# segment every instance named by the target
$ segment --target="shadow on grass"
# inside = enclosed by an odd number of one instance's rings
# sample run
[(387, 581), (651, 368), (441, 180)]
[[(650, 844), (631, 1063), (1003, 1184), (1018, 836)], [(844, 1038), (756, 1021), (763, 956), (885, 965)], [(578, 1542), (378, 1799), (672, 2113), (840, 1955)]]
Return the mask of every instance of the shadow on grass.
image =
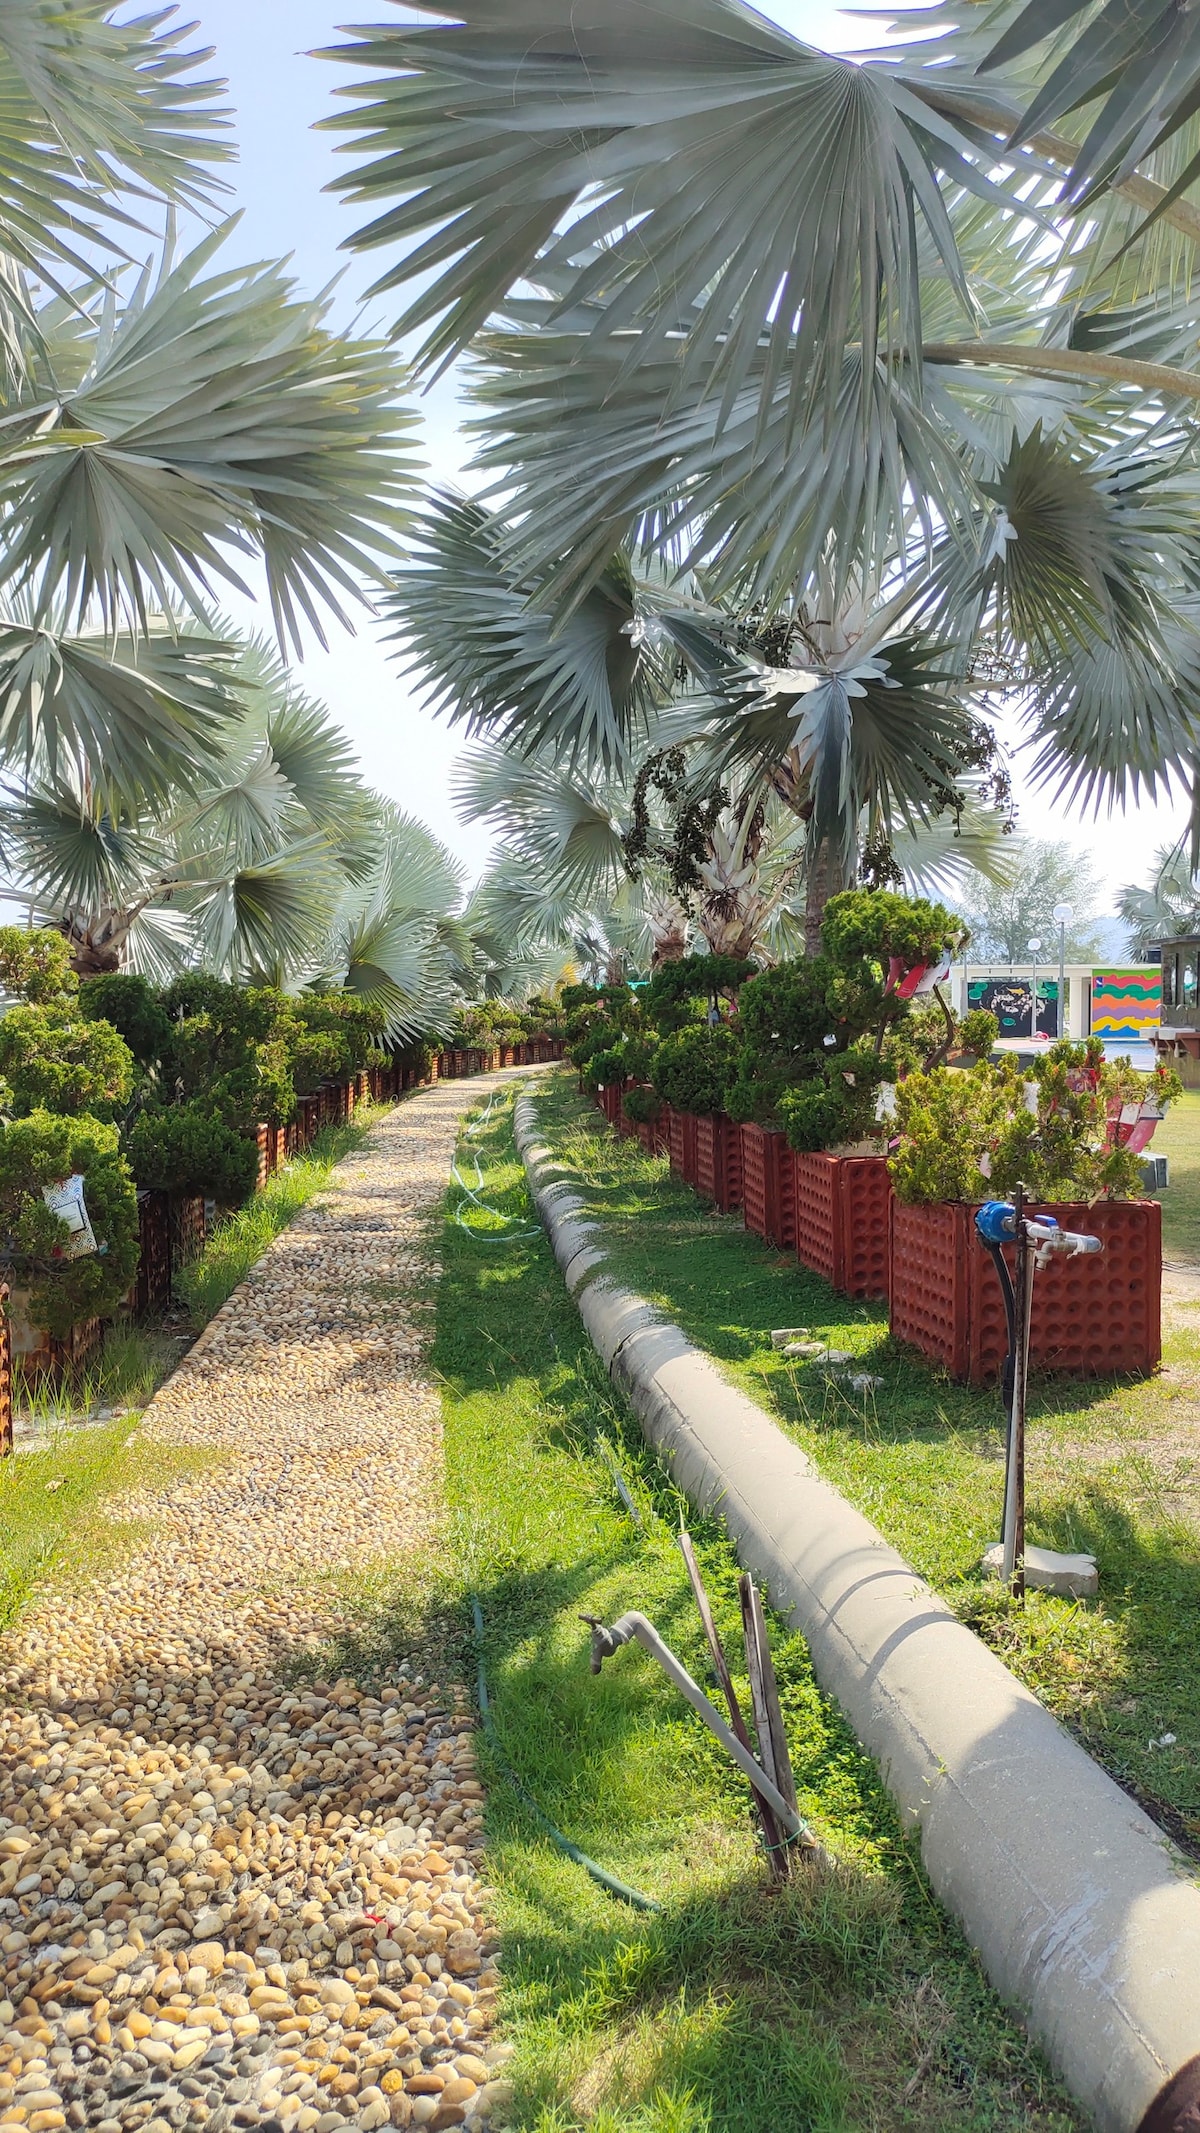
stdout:
[(958, 1610), (994, 1649), (1018, 1669), (1082, 1743), (1192, 1856), (1200, 1857), (1200, 1693), (1193, 1663), (1195, 1623), (1200, 1616), (1200, 1545), (1194, 1531), (1181, 1525), (1146, 1526), (1103, 1483), (1097, 1482), (1042, 1509), (1037, 1536), (1053, 1548), (1093, 1553), (1101, 1571), (1101, 1600), (1095, 1605), (1056, 1602), (1031, 1594), (1024, 1610), (1015, 1609), (991, 1587)]

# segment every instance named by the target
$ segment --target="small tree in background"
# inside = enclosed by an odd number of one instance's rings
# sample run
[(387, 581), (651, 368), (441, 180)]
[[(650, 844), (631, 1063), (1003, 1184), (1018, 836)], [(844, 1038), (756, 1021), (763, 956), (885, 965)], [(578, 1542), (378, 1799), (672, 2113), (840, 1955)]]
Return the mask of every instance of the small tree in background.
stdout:
[(1090, 861), (1075, 850), (1049, 841), (1023, 838), (1012, 840), (1012, 874), (1006, 883), (996, 883), (973, 871), (954, 899), (972, 934), (967, 953), (972, 962), (1029, 963), (1029, 940), (1039, 938), (1047, 963), (1057, 957), (1059, 927), (1052, 914), (1057, 903), (1071, 903), (1074, 915), (1066, 935), (1067, 961), (1090, 963), (1101, 953), (1097, 908), (1100, 882)]

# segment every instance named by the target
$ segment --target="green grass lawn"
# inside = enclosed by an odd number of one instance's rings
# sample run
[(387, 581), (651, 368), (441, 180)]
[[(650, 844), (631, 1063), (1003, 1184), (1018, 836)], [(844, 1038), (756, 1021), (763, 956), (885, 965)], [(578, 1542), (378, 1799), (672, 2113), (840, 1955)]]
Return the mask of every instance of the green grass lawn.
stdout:
[(1200, 1091), (1187, 1090), (1156, 1130), (1151, 1152), (1169, 1157), (1170, 1183), (1162, 1198), (1164, 1254), (1167, 1259), (1200, 1264)]
[[(627, 1648), (593, 1677), (582, 1612), (610, 1620), (631, 1606), (647, 1612), (702, 1681), (709, 1663), (675, 1538), (683, 1505), (598, 1365), (531, 1210), (505, 1104), (470, 1142), (484, 1169), (483, 1200), (512, 1223), (464, 1208), (477, 1233), (450, 1220), (445, 1229), (433, 1359), (443, 1379), (449, 1518), (436, 1605), (443, 1665), (462, 1681), (475, 1675), (467, 1605), (478, 1594), (485, 1626), (485, 1662), (504, 1762), (483, 1746), (490, 1873), (503, 1932), (502, 2015), (516, 2050), (517, 2125), (531, 2133), (895, 2133), (1067, 2128), (1078, 2124), (930, 1893), (873, 1766), (813, 1679), (803, 1639), (774, 1621), (771, 1631), (803, 1808), (840, 1862), (835, 1872), (803, 1871), (785, 1894), (764, 1894), (764, 1863), (750, 1833), (743, 1782), (646, 1654)], [(506, 1775), (513, 1766), (546, 1812), (585, 1851), (664, 1906), (649, 1917), (612, 1900), (549, 1843)], [(742, 1671), (735, 1560), (717, 1527), (694, 1527), (705, 1576), (736, 1674)], [(405, 1606), (392, 1602), (393, 1643), (407, 1653), (428, 1605), (429, 1569)], [(622, 1471), (642, 1522), (628, 1516), (601, 1453), (605, 1444)]]
[[(1094, 1551), (1101, 1569), (1101, 1599), (1091, 1604), (1032, 1594), (1023, 1612), (980, 1579), (983, 1549), (999, 1534), (1003, 1468), (999, 1395), (963, 1387), (890, 1340), (884, 1306), (848, 1303), (796, 1262), (746, 1233), (737, 1218), (719, 1216), (636, 1144), (613, 1136), (566, 1076), (556, 1076), (537, 1099), (544, 1135), (576, 1173), (604, 1227), (612, 1262), (629, 1284), (658, 1304), (809, 1451), (826, 1475), (863, 1510), (1118, 1777), (1154, 1808), (1183, 1842), (1200, 1844), (1200, 1489), (1200, 1334), (1170, 1334), (1164, 1372), (1143, 1384), (1044, 1379), (1033, 1388), (1028, 1457), (1028, 1536), (1046, 1546)], [(884, 1381), (877, 1392), (855, 1394), (818, 1364), (796, 1363), (771, 1350), (769, 1330), (803, 1323)]]

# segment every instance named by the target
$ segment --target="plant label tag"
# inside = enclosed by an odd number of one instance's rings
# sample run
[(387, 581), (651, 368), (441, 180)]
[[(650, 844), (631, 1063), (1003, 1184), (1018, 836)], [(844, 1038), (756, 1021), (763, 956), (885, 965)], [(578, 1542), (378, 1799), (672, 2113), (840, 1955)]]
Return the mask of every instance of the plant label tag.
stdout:
[(43, 1197), (49, 1209), (69, 1230), (68, 1240), (59, 1249), (58, 1256), (73, 1259), (97, 1253), (98, 1247), (86, 1206), (83, 1175), (76, 1174), (63, 1181), (43, 1188)]

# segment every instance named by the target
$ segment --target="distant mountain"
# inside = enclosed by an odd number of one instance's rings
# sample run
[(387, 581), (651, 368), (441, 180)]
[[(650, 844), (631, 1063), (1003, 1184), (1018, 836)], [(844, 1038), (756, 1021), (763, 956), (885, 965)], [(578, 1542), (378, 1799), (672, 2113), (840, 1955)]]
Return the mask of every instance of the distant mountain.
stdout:
[(1096, 919), (1093, 929), (1098, 945), (1098, 961), (1119, 966), (1131, 962), (1130, 938), (1128, 929), (1118, 917), (1112, 915)]

